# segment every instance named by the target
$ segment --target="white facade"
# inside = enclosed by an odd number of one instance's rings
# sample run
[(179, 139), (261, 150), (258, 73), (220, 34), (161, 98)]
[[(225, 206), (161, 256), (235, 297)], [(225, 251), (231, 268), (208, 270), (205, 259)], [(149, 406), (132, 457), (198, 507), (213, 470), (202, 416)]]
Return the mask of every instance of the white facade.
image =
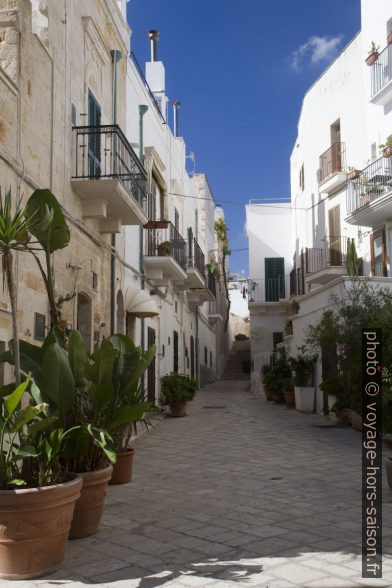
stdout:
[[(287, 243), (277, 242), (274, 232), (283, 233), (279, 219), (269, 222), (265, 210), (260, 213), (265, 219), (265, 223), (252, 222), (258, 236), (249, 235), (250, 278), (258, 274), (257, 260), (269, 249), (284, 257), (295, 258), (290, 280), (290, 296), (300, 304), (297, 313), (287, 305), (283, 317), (293, 323), (283, 340), (293, 354), (303, 344), (308, 326), (317, 322), (330, 303), (331, 293), (342, 295), (344, 284), (348, 284), (346, 258), (348, 240), (354, 240), (358, 257), (362, 259), (362, 274), (370, 277), (373, 283), (382, 283), (384, 287), (391, 283), (392, 227), (392, 158), (384, 157), (379, 147), (392, 133), (392, 45), (387, 46), (387, 33), (392, 30), (392, 6), (388, 0), (362, 0), (362, 29), (305, 94), (298, 125), (298, 135), (291, 157), (291, 206), (287, 216), (291, 216), (292, 236), (288, 252)], [(258, 356), (259, 364), (254, 367), (254, 378), (259, 378), (259, 367), (267, 356), (262, 354), (271, 345), (264, 334), (253, 336), (254, 325), (267, 329), (271, 327), (271, 319), (266, 312), (266, 305), (250, 303), (251, 315), (252, 350)], [(317, 386), (321, 381), (321, 361), (316, 372), (317, 396), (317, 412), (326, 411), (328, 402)], [(376, 64), (369, 66), (365, 62), (372, 40), (381, 48)], [(282, 304), (277, 301), (273, 303), (275, 313), (282, 312)], [(265, 235), (265, 224), (269, 226), (269, 235)]]

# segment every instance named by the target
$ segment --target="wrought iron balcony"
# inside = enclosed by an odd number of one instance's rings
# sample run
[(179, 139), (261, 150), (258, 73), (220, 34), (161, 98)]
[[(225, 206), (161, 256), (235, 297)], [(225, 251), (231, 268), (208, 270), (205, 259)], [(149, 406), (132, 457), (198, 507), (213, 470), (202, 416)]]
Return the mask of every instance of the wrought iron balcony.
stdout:
[(319, 157), (319, 182), (320, 184), (326, 181), (330, 177), (340, 172), (345, 172), (346, 168), (346, 159), (345, 144), (341, 142), (336, 142)]
[(145, 225), (146, 238), (145, 236), (145, 248), (144, 265), (146, 277), (157, 285), (164, 285), (171, 281), (179, 283), (185, 282), (187, 275), (187, 263), (186, 242), (170, 221), (151, 221)]
[(283, 300), (288, 301), (290, 290), (290, 275), (282, 275), (275, 278), (261, 279), (249, 279), (248, 296), (248, 303), (258, 303), (279, 302)]
[(371, 102), (377, 104), (384, 105), (392, 100), (392, 45), (389, 44), (379, 55), (378, 59), (371, 67)]
[(349, 182), (347, 197), (347, 212), (348, 216), (346, 220), (352, 224), (357, 224), (371, 227), (376, 225), (384, 219), (390, 217), (392, 210), (392, 158), (381, 157), (366, 167), (355, 180)]
[(331, 266), (338, 267), (346, 266), (347, 256), (347, 245), (348, 241), (347, 237), (341, 236), (329, 236), (324, 238), (324, 247), (320, 248), (305, 248), (305, 275), (316, 272), (324, 268), (331, 267)]
[(289, 276), (290, 286), (290, 297), (295, 296), (300, 296), (305, 293), (304, 278), (304, 271), (300, 268), (293, 268)]
[(205, 264), (205, 258), (204, 254), (199, 245), (195, 237), (192, 241), (188, 243), (189, 250), (188, 251), (189, 254), (188, 259), (188, 267), (198, 270), (201, 276), (205, 276), (206, 269)]
[(125, 136), (117, 125), (107, 125), (105, 126), (83, 126), (74, 128), (75, 140), (75, 167), (72, 181), (74, 189), (85, 202), (84, 216), (90, 216), (106, 218), (120, 218), (123, 224), (144, 224), (148, 221), (147, 212), (148, 205), (147, 194), (147, 173)]

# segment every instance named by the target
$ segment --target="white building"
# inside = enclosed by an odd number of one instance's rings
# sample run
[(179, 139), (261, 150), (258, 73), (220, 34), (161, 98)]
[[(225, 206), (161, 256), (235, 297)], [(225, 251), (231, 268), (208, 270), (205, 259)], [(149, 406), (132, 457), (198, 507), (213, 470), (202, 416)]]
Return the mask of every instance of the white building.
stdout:
[[(251, 278), (259, 278), (260, 271), (251, 261), (265, 255), (266, 244), (278, 257), (295, 259), (290, 278), (290, 296), (295, 298), (300, 307), (295, 315), (292, 306), (287, 306), (285, 318), (292, 320), (292, 335), (286, 335), (285, 340), (293, 353), (302, 345), (308, 325), (317, 322), (329, 304), (331, 293), (342, 294), (347, 279), (346, 255), (348, 239), (354, 239), (358, 255), (362, 260), (363, 275), (370, 276), (373, 283), (391, 284), (392, 226), (392, 159), (383, 155), (379, 148), (392, 133), (392, 45), (387, 43), (387, 34), (392, 31), (392, 6), (388, 0), (361, 0), (362, 26), (361, 30), (305, 94), (298, 125), (298, 135), (291, 157), (291, 206), (287, 213), (291, 220), (291, 253), (287, 249), (287, 242), (277, 243), (276, 233), (283, 235), (280, 219), (270, 222), (266, 211), (260, 213), (266, 222), (252, 223), (257, 236), (249, 238)], [(317, 411), (328, 411), (328, 399), (318, 389), (322, 372), (327, 375), (329, 367), (322, 357), (317, 372)], [(270, 323), (263, 305), (258, 300), (250, 304), (251, 316), (259, 309), (262, 314), (257, 320), (266, 329)], [(261, 334), (261, 340), (252, 340), (254, 352), (273, 351), (272, 343)], [(372, 41), (381, 47), (377, 60), (371, 67), (364, 62)], [(275, 301), (272, 305), (282, 310), (282, 301)], [(265, 231), (268, 226), (271, 233), (267, 236)], [(256, 379), (259, 372), (255, 363)]]

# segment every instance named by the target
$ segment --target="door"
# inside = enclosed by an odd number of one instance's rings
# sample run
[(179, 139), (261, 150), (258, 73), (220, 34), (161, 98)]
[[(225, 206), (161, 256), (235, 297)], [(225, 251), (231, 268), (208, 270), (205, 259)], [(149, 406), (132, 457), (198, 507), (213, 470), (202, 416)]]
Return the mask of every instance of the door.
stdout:
[(375, 232), (370, 236), (371, 252), (371, 272), (373, 277), (387, 277), (387, 257), (386, 252), (385, 229), (383, 228)]
[(194, 246), (193, 239), (193, 232), (191, 227), (189, 227), (188, 230), (188, 263), (189, 267), (194, 267), (194, 259), (193, 244)]
[(99, 128), (101, 124), (101, 108), (90, 89), (89, 91), (88, 98), (88, 123), (89, 127), (93, 127), (90, 131), (88, 137), (88, 164), (89, 168), (88, 172), (90, 178), (99, 178), (101, 174), (101, 136)]
[(341, 238), (340, 234), (341, 230), (340, 219), (340, 206), (338, 205), (329, 210), (328, 214), (329, 220), (329, 244), (327, 239), (326, 246), (326, 255), (327, 265), (336, 266), (342, 266), (342, 257)]
[(173, 331), (173, 372), (178, 373), (179, 361), (179, 336), (177, 331)]
[(191, 373), (191, 378), (194, 379), (195, 377), (195, 345), (194, 338), (192, 335), (190, 338), (190, 353)]
[[(155, 404), (156, 398), (155, 399), (156, 393), (155, 383), (156, 379), (156, 369), (155, 356), (153, 360), (150, 364), (148, 368), (147, 379), (148, 401)], [(148, 347), (149, 348), (156, 343), (156, 333), (154, 328), (148, 327), (147, 333)]]
[(285, 297), (284, 268), (284, 258), (265, 258), (265, 301), (270, 302), (277, 301), (281, 298)]

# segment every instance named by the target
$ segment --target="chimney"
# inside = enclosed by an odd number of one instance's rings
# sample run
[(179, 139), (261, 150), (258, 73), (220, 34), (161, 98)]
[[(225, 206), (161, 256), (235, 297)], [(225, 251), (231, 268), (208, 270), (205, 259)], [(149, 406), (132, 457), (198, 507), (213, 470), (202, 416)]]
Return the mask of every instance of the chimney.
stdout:
[(179, 110), (181, 103), (177, 100), (173, 100), (172, 104), (173, 106), (173, 116), (174, 132), (174, 136), (177, 137), (179, 136)]
[(159, 31), (155, 30), (150, 30), (148, 33), (151, 45), (151, 62), (156, 62), (157, 60), (157, 44), (160, 37), (160, 35)]

